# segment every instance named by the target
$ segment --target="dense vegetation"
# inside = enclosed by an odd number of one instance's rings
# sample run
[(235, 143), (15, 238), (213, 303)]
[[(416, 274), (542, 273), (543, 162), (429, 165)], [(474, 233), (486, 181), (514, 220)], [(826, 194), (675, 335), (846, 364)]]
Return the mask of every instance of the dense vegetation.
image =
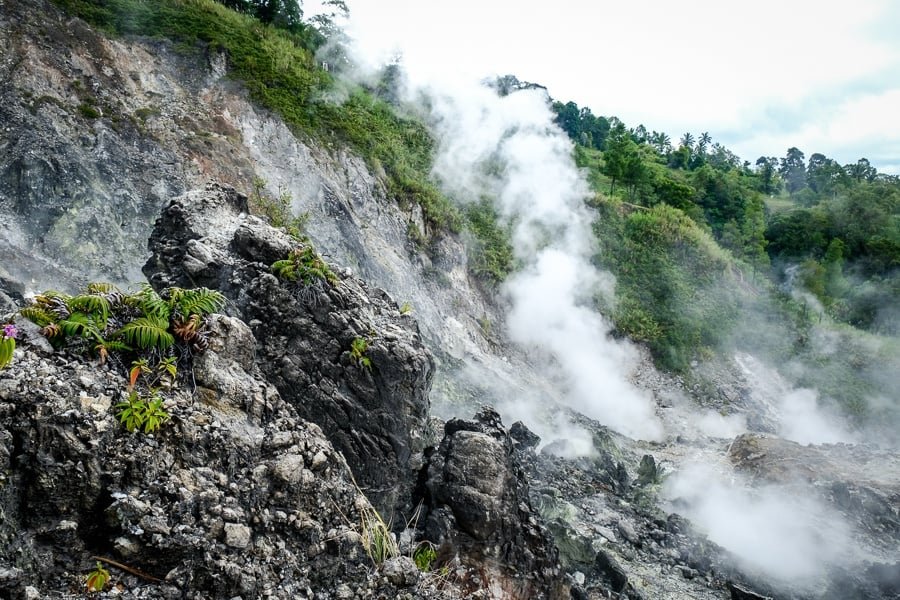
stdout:
[[(812, 383), (847, 409), (861, 414), (865, 397), (894, 394), (897, 384), (867, 371), (867, 365), (897, 363), (897, 336), (900, 253), (900, 184), (895, 177), (881, 175), (865, 159), (843, 166), (819, 153), (808, 158), (794, 147), (782, 158), (761, 157), (751, 165), (705, 134), (684, 134), (675, 145), (666, 133), (628, 127), (617, 118), (597, 116), (572, 102), (554, 102), (558, 125), (575, 141), (575, 157), (596, 193), (598, 262), (618, 277), (616, 303), (608, 307), (619, 332), (647, 343), (662, 367), (685, 372), (693, 359), (735, 344), (782, 361), (799, 359), (804, 366), (795, 377), (799, 384)], [(401, 204), (421, 206), (427, 231), (411, 226), (409, 236), (423, 250), (440, 232), (467, 230), (472, 237), (471, 270), (484, 281), (501, 282), (515, 266), (507, 231), (487, 201), (459, 210), (452, 205), (429, 177), (435, 146), (425, 126), (396, 112), (395, 66), (389, 66), (375, 87), (340, 87), (315, 58), (329, 23), (306, 24), (291, 3), (274, 0), (53, 0), (66, 9), (113, 33), (158, 36), (173, 40), (187, 53), (209, 48), (227, 53), (231, 76), (241, 81), (256, 101), (281, 115), (297, 134), (324, 144), (347, 144), (363, 156)], [(825, 336), (841, 345), (841, 352), (827, 352), (815, 341)], [(515, 91), (521, 82), (499, 80), (498, 93)]]
[(593, 203), (600, 214), (594, 227), (599, 247), (598, 262), (617, 276), (616, 305), (605, 307), (620, 332), (647, 343), (661, 366), (683, 372), (693, 359), (712, 352), (737, 347), (760, 354), (781, 365), (789, 364), (796, 384), (815, 388), (849, 413), (875, 417), (868, 400), (895, 398), (898, 383), (882, 372), (900, 370), (900, 306), (900, 180), (880, 173), (865, 159), (843, 166), (819, 153), (806, 160), (798, 148), (789, 149), (784, 158), (760, 157), (754, 167), (704, 135), (685, 134), (674, 149), (667, 135), (640, 127), (629, 129), (616, 118), (595, 117), (588, 109), (556, 102), (557, 122), (576, 143), (575, 157), (596, 193)]

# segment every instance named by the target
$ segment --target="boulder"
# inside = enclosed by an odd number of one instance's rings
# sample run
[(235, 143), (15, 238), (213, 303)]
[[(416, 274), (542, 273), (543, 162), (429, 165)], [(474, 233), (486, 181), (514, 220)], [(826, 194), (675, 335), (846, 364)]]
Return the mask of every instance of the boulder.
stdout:
[(556, 548), (529, 499), (528, 486), (515, 454), (513, 441), (502, 425), (499, 415), (492, 408), (483, 408), (472, 421), (454, 419), (446, 423), (444, 439), (432, 455), (427, 468), (425, 537), (439, 545), (439, 556), (457, 556), (463, 565), (476, 568), (484, 581), (490, 581), (492, 589), (503, 590), (503, 594), (489, 597), (540, 598), (569, 598), (569, 590), (563, 579)]
[[(388, 521), (403, 522), (411, 515), (409, 491), (422, 461), (434, 361), (422, 343), (415, 320), (402, 317), (395, 302), (382, 290), (369, 288), (364, 282), (336, 269), (332, 279), (319, 278), (311, 282), (292, 282), (277, 278), (269, 266), (305, 244), (247, 214), (247, 198), (229, 187), (212, 183), (204, 190), (189, 192), (166, 204), (149, 241), (151, 256), (143, 270), (156, 288), (204, 286), (221, 290), (229, 299), (228, 310), (248, 323), (258, 345), (256, 359), (267, 379), (275, 384), (282, 398), (296, 409), (300, 416), (319, 425), (347, 460), (359, 484)], [(365, 340), (365, 361), (354, 355), (353, 344)], [(220, 381), (211, 387), (231, 385)]]

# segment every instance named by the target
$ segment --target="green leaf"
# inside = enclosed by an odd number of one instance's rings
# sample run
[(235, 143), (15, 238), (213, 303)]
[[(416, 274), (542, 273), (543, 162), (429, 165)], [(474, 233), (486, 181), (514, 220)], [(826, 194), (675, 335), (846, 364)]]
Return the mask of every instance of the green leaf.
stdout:
[(175, 340), (173, 335), (167, 331), (168, 327), (168, 322), (156, 317), (147, 316), (136, 319), (126, 324), (113, 335), (124, 338), (129, 343), (143, 349), (155, 348), (161, 351), (166, 350), (174, 344)]
[(141, 290), (128, 298), (125, 302), (136, 307), (147, 316), (155, 318), (162, 321), (168, 322), (171, 315), (171, 308), (169, 303), (165, 300), (148, 284), (144, 284)]
[(87, 314), (96, 322), (99, 330), (105, 329), (110, 310), (109, 300), (99, 295), (88, 294), (86, 295), (81, 295), (70, 298), (67, 304), (69, 308), (73, 313), (77, 311)]
[(67, 336), (80, 336), (86, 338), (92, 338), (101, 341), (103, 340), (101, 332), (94, 320), (90, 315), (80, 312), (72, 312), (68, 318), (59, 321), (59, 325), (63, 332)]
[(58, 321), (58, 317), (44, 308), (35, 304), (21, 309), (19, 312), (22, 316), (28, 319), (40, 327), (44, 327), (50, 323), (54, 323)]
[(11, 338), (0, 337), (0, 369), (4, 368), (10, 364), (12, 360), (15, 347), (15, 339), (10, 337)]
[[(217, 291), (203, 288), (188, 290), (180, 290), (174, 303), (175, 310), (186, 317), (195, 314), (204, 315), (216, 312), (225, 306), (226, 300), (225, 296)], [(174, 294), (171, 298), (175, 298)]]

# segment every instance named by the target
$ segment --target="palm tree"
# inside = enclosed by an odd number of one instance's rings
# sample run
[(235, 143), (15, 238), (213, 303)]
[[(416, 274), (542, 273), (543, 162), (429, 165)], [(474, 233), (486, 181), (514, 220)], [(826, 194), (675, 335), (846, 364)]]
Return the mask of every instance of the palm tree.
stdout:
[(671, 148), (671, 143), (670, 138), (666, 133), (654, 131), (649, 138), (651, 143), (661, 155), (667, 155)]
[(680, 145), (688, 148), (693, 150), (694, 139), (693, 135), (689, 133), (685, 133), (680, 140)]
[(701, 155), (705, 154), (706, 148), (711, 141), (711, 137), (708, 132), (703, 132), (700, 136), (697, 145), (697, 152)]

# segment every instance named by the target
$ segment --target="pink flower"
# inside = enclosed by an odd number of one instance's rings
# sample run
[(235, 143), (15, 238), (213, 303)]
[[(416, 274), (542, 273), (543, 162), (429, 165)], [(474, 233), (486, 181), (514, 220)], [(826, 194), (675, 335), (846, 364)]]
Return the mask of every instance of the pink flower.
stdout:
[(5, 338), (15, 338), (17, 333), (17, 327), (13, 324), (6, 324), (3, 328), (3, 334)]

